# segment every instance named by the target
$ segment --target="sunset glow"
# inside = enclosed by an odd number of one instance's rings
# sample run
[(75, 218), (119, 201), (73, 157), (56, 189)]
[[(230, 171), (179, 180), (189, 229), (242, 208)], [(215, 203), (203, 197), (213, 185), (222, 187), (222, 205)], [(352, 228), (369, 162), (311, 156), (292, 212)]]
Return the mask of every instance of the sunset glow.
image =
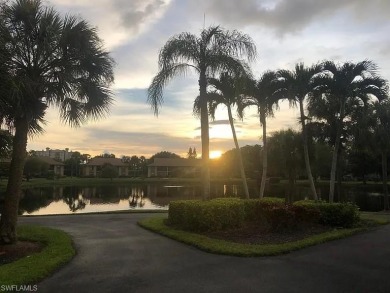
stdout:
[(221, 157), (222, 153), (223, 152), (218, 150), (216, 151), (211, 151), (210, 154), (210, 158), (212, 159), (216, 159)]

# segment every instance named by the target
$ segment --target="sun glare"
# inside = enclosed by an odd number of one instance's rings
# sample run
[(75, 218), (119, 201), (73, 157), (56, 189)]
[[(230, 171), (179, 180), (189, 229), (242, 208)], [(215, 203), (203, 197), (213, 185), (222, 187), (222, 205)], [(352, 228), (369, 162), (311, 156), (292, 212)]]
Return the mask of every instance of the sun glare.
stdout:
[(221, 157), (222, 153), (222, 151), (211, 151), (210, 154), (210, 159), (216, 159)]

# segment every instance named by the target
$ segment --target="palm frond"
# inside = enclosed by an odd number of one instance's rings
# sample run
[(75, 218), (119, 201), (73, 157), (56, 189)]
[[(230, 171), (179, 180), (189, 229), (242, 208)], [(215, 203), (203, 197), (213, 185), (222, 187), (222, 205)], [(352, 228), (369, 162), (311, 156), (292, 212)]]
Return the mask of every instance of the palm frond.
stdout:
[(170, 67), (165, 67), (161, 69), (153, 79), (148, 89), (148, 95), (147, 102), (150, 104), (155, 115), (158, 116), (159, 112), (159, 109), (163, 102), (163, 89), (172, 78), (177, 75), (186, 75), (189, 68), (193, 66), (190, 64), (176, 63), (169, 66)]
[(169, 67), (173, 64), (184, 63), (191, 63), (195, 66), (199, 65), (200, 59), (200, 54), (196, 36), (192, 34), (188, 33), (184, 33), (171, 37), (160, 51), (158, 64), (160, 69), (167, 67)]

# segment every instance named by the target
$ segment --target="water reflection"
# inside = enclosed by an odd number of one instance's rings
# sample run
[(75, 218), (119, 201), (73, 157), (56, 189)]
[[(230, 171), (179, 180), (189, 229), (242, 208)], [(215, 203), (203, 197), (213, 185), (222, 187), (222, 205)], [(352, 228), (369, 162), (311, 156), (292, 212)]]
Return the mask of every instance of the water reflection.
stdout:
[[(167, 209), (170, 202), (174, 200), (196, 199), (200, 199), (201, 189), (199, 185), (173, 185), (150, 184), (148, 185), (137, 184), (133, 185), (109, 186), (96, 186), (82, 187), (78, 186), (56, 187), (35, 188), (24, 190), (24, 195), (20, 202), (20, 207), (19, 214), (30, 215), (62, 214), (77, 213), (99, 212), (119, 210), (140, 209)], [(360, 186), (354, 187), (343, 188), (341, 195), (336, 196), (336, 200), (354, 202), (359, 206), (361, 210), (378, 211), (382, 209), (383, 205), (383, 196), (381, 192), (381, 186), (368, 186), (364, 187)], [(211, 197), (240, 197), (243, 193), (241, 185), (224, 184), (212, 184), (211, 189)], [(266, 187), (266, 194), (276, 197), (285, 198), (287, 192), (286, 187), (279, 185), (270, 185)], [(296, 193), (294, 200), (309, 198), (310, 192), (308, 187), (300, 186), (296, 186)], [(318, 193), (325, 201), (327, 198), (328, 186), (318, 187)], [(249, 185), (250, 194), (257, 195), (257, 185)]]

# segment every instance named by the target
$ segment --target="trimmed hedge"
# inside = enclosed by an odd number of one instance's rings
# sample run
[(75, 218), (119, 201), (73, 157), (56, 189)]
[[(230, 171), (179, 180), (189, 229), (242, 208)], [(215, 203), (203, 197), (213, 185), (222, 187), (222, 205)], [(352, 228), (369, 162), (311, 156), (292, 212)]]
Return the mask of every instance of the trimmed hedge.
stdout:
[(316, 215), (315, 219), (320, 223), (324, 225), (335, 227), (343, 227), (348, 228), (353, 226), (360, 220), (359, 213), (359, 208), (355, 204), (351, 203), (329, 203), (321, 201), (318, 202), (306, 200), (307, 201), (299, 201), (294, 203), (294, 206), (300, 209), (302, 209), (308, 214), (312, 214)]
[(284, 200), (279, 198), (248, 199), (230, 198), (219, 198), (207, 201), (197, 200), (188, 200), (174, 201), (170, 203), (168, 218), (168, 224), (172, 225), (184, 230), (197, 232), (223, 230), (242, 227), (245, 223), (254, 222), (274, 230), (284, 230), (292, 228), (303, 222), (319, 223), (325, 225), (335, 227), (353, 227), (359, 220), (358, 209), (356, 205), (348, 203), (331, 203), (308, 201), (300, 201), (290, 205), (285, 204)]
[(241, 227), (245, 219), (244, 202), (237, 198), (221, 198), (219, 199), (214, 199), (209, 201), (193, 200), (189, 200), (175, 201), (171, 202), (169, 207), (168, 222), (170, 224), (189, 231), (207, 231), (224, 230), (234, 228)]

